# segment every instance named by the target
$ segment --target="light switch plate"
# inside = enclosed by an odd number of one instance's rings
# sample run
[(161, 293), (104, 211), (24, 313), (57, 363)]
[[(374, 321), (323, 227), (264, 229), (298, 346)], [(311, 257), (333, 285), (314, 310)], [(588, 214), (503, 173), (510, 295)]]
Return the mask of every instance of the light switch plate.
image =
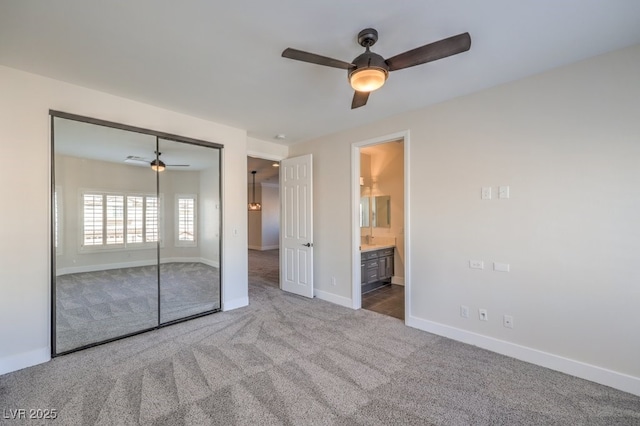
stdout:
[(484, 262), (480, 260), (470, 260), (469, 263), (469, 268), (474, 269), (484, 269)]
[(481, 199), (486, 200), (490, 200), (492, 196), (492, 194), (491, 187), (482, 187), (481, 192)]
[(494, 271), (503, 272), (509, 272), (510, 270), (510, 265), (506, 263), (504, 263), (494, 262), (493, 267), (494, 265)]
[(509, 199), (510, 197), (510, 193), (509, 186), (500, 186), (499, 189), (499, 198), (502, 199)]

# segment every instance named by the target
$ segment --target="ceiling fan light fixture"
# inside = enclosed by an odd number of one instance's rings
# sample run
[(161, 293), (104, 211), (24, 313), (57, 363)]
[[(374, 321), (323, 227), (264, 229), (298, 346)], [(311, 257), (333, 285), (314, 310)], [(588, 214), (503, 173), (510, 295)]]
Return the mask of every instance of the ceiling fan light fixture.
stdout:
[(166, 166), (165, 163), (158, 159), (151, 161), (150, 166), (151, 164), (151, 169), (157, 172), (161, 172), (165, 170)]
[(388, 76), (388, 72), (382, 68), (372, 67), (367, 68), (357, 69), (349, 74), (349, 80), (352, 88), (359, 92), (369, 92), (374, 91), (383, 86)]

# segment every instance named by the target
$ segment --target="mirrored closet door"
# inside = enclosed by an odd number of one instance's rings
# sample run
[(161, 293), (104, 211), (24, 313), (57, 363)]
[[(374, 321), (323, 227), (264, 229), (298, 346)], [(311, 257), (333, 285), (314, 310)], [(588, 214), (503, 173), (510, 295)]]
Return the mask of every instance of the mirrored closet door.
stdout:
[(220, 283), (220, 145), (53, 111), (51, 115), (53, 155), (52, 178), (52, 356), (81, 349), (219, 310), (221, 306)]

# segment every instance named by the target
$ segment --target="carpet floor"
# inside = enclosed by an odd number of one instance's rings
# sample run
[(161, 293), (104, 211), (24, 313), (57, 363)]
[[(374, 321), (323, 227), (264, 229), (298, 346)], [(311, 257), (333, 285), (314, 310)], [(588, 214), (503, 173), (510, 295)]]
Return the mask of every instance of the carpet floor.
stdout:
[[(71, 425), (475, 425), (640, 425), (640, 397), (404, 326), (401, 320), (365, 310), (356, 311), (320, 300), (303, 298), (280, 291), (271, 279), (257, 278), (258, 273), (252, 268), (249, 288), (250, 306), (231, 311), (218, 313), (64, 356), (50, 362), (0, 376), (0, 410), (56, 409), (56, 424)], [(0, 417), (1, 424), (49, 424), (8, 419)], [(266, 261), (251, 259), (250, 266)]]
[[(59, 353), (158, 326), (158, 273), (157, 266), (142, 266), (63, 275), (56, 278), (56, 349)], [(161, 263), (160, 270), (160, 293), (161, 307), (160, 322), (164, 323), (220, 308), (220, 290), (219, 269), (200, 263), (186, 262)]]

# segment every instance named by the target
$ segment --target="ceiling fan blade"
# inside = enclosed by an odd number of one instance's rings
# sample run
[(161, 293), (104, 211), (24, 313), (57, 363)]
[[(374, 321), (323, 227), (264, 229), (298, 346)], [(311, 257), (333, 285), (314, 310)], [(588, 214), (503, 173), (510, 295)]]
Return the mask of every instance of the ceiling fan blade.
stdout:
[(124, 161), (125, 163), (144, 164), (148, 164), (151, 160), (144, 158), (130, 155), (129, 157), (128, 155)]
[(422, 64), (444, 58), (453, 55), (464, 52), (469, 50), (471, 45), (471, 39), (469, 33), (464, 33), (444, 39), (419, 47), (386, 59), (386, 62), (389, 67), (389, 71), (394, 71)]
[(320, 65), (343, 69), (348, 69), (354, 66), (353, 64), (335, 59), (291, 48), (286, 48), (282, 53), (282, 57), (301, 61)]
[(167, 167), (190, 167), (190, 165), (186, 164), (166, 164)]
[(362, 92), (356, 91), (355, 90), (354, 95), (352, 102), (351, 109), (353, 109), (361, 107), (365, 105), (366, 105), (370, 92)]

